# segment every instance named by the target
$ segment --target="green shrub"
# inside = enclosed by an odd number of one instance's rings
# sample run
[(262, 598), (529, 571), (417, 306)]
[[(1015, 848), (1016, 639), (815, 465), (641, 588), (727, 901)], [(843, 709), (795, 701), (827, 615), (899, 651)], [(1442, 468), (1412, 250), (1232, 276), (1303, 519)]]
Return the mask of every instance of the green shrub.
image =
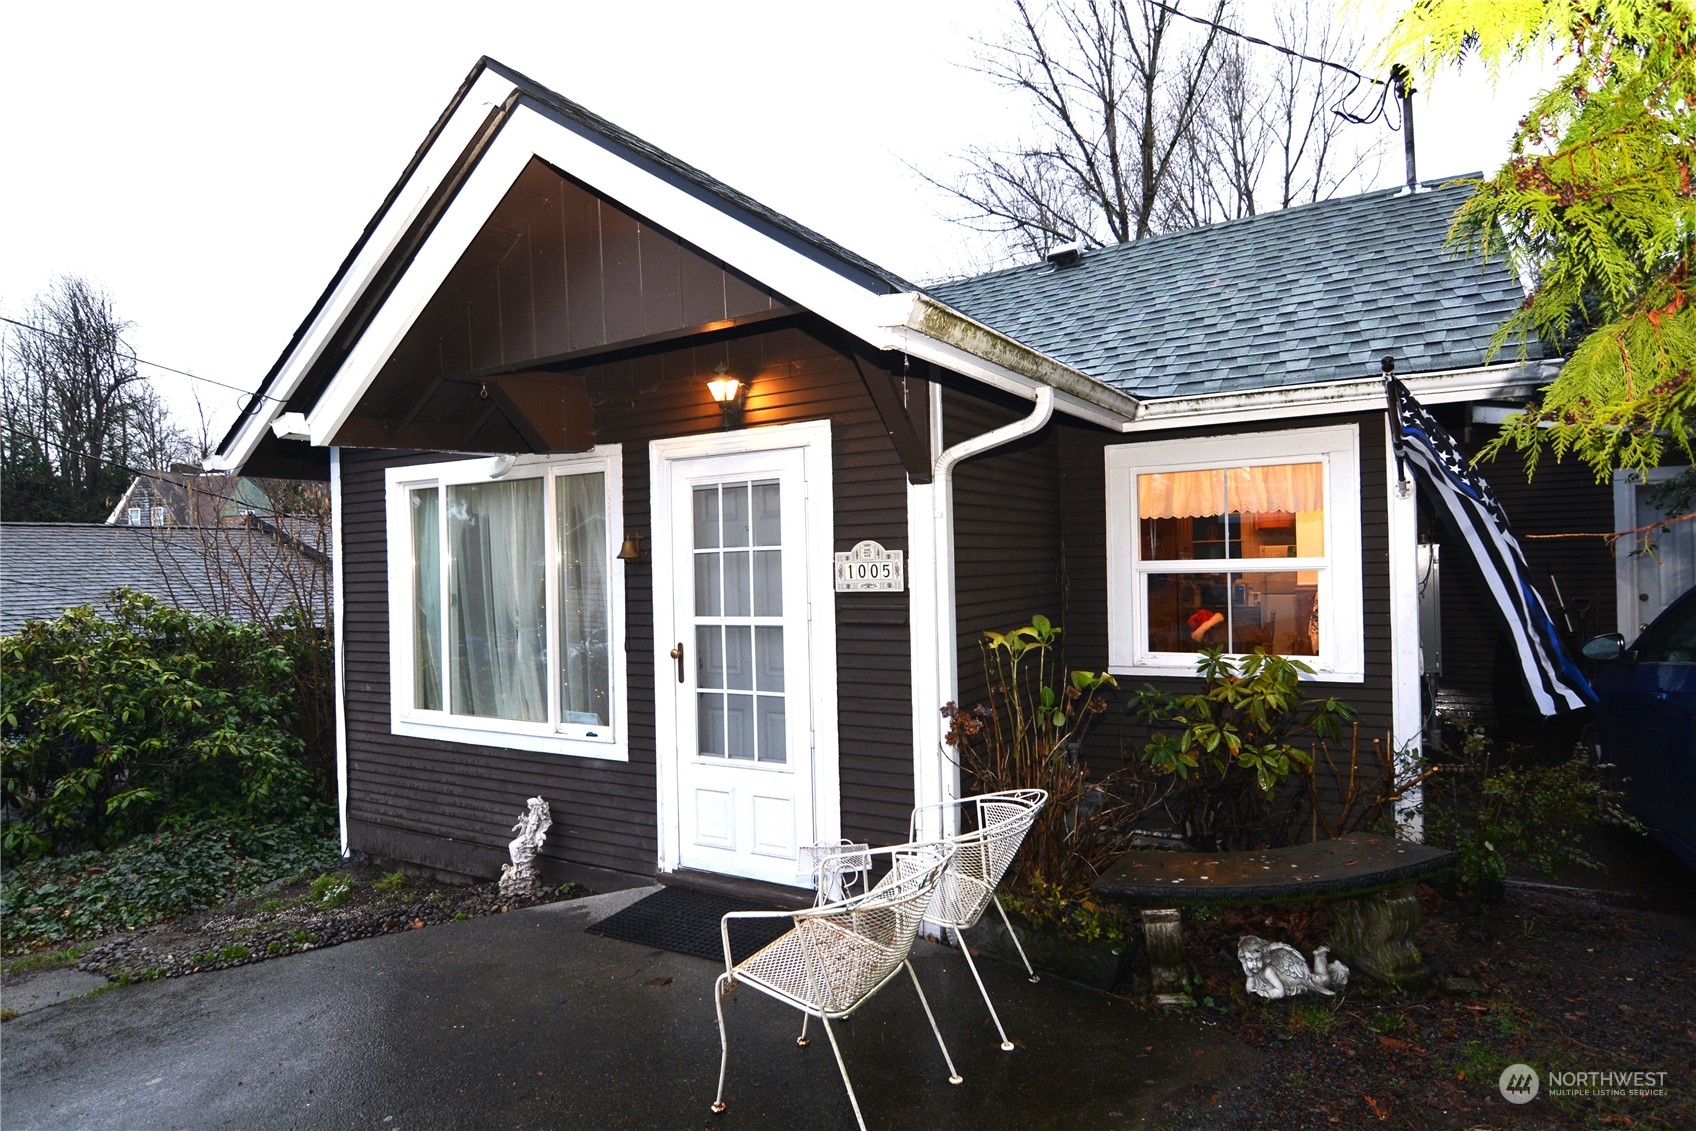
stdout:
[(55, 621), (28, 623), (18, 635), (0, 639), (0, 669), (5, 699), (0, 714), (0, 784), (7, 812), (2, 845), (9, 861), (109, 847), (144, 833), (229, 815), (268, 822), (302, 816), (313, 804), (313, 783), (300, 758), (290, 657), (283, 647), (267, 643), (260, 629), (226, 619), (185, 613), (140, 594), (122, 590), (108, 602), (104, 618), (87, 606), (71, 609)]
[(1300, 743), (1339, 738), (1356, 713), (1336, 698), (1303, 698), (1299, 678), (1313, 670), (1301, 662), (1267, 654), (1261, 648), (1233, 660), (1216, 648), (1203, 651), (1196, 668), (1204, 683), (1200, 691), (1176, 695), (1148, 686), (1132, 695), (1128, 708), (1155, 729), (1139, 757), (1144, 766), (1179, 780), (1165, 804), (1182, 832), (1201, 851), (1252, 848), (1286, 842), (1307, 790), (1284, 789), (1292, 777), (1304, 783), (1314, 767), (1311, 753)]
[(1459, 750), (1446, 749), (1432, 760), (1436, 772), (1421, 813), (1428, 842), (1455, 850), (1459, 854), (1458, 881), (1462, 892), (1470, 897), (1492, 897), (1506, 880), (1510, 862), (1522, 862), (1553, 878), (1562, 866), (1571, 863), (1598, 870), (1604, 866), (1585, 849), (1579, 834), (1587, 827), (1611, 825), (1642, 832), (1642, 825), (1624, 811), (1622, 796), (1602, 783), (1599, 768), (1581, 747), (1569, 760), (1553, 765), (1516, 762), (1514, 748), (1501, 755), (1483, 728), (1468, 726)]
[(139, 838), (111, 850), (47, 858), (8, 866), (0, 895), (0, 940), (7, 955), (147, 925), (216, 905), (227, 898), (324, 867), (339, 857), (339, 843), (328, 810), (295, 822), (257, 825), (236, 818)]
[(966, 710), (951, 703), (942, 708), (949, 725), (945, 741), (957, 751), (963, 769), (979, 792), (1033, 788), (1048, 790), (1048, 797), (1004, 880), (1008, 889), (1026, 893), (1038, 886), (1068, 891), (1087, 886), (1110, 852), (1096, 835), (1107, 816), (1101, 809), (1101, 794), (1076, 752), (1090, 724), (1107, 709), (1100, 692), (1114, 683), (1110, 674), (1067, 670), (1060, 660), (1060, 627), (1039, 615), (1022, 627), (1003, 632), (983, 632), (982, 651), (989, 701)]

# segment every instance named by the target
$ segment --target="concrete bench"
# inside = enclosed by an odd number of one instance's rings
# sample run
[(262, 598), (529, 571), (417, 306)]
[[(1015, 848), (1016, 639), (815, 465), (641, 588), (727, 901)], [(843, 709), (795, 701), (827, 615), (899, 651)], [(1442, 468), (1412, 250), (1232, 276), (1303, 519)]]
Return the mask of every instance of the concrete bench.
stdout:
[(1136, 850), (1123, 855), (1092, 887), (1099, 898), (1140, 910), (1156, 1000), (1163, 1004), (1194, 1004), (1187, 990), (1181, 907), (1201, 905), (1246, 905), (1319, 900), (1334, 901), (1332, 949), (1350, 967), (1394, 986), (1417, 984), (1423, 961), (1411, 938), (1420, 921), (1415, 881), (1454, 866), (1455, 853), (1388, 837), (1357, 833), (1285, 849), (1210, 854), (1186, 851)]

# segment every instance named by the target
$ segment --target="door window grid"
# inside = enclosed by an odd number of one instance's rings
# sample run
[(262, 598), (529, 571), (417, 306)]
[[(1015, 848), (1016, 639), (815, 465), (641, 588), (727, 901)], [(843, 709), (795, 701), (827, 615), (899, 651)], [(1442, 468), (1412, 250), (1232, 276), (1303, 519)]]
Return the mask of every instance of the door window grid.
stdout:
[(787, 764), (784, 687), (783, 626), (759, 621), (782, 616), (781, 492), (776, 480), (740, 480), (695, 486), (692, 492), (698, 747), (702, 756), (775, 765)]

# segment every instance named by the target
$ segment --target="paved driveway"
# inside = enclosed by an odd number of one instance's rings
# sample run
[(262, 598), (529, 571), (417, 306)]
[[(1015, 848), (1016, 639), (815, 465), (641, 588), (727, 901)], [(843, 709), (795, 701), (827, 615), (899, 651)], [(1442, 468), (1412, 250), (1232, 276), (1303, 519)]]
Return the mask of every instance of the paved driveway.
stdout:
[[(710, 962), (586, 934), (583, 927), (646, 892), (619, 893), (372, 939), (231, 970), (120, 988), (44, 1008), (5, 1023), (0, 1054), (0, 1109), (7, 1131), (41, 1128), (374, 1128), (723, 1128), (852, 1128), (855, 1124), (827, 1041), (796, 1047), (799, 1014), (744, 988), (726, 1002), (731, 1048), (726, 1115), (710, 1114), (719, 1061)], [(1018, 969), (979, 962), (1018, 1051), (1003, 1054), (959, 956), (922, 942), (915, 961), (965, 1082), (951, 1087), (917, 1001), (904, 981), (894, 981), (838, 1032), (871, 1128), (1131, 1128), (1159, 1122), (1160, 1100), (1200, 1080), (1228, 1089), (1252, 1055), (1239, 1042), (1187, 1020), (1169, 1021), (1122, 1001), (1050, 978), (1033, 987)]]

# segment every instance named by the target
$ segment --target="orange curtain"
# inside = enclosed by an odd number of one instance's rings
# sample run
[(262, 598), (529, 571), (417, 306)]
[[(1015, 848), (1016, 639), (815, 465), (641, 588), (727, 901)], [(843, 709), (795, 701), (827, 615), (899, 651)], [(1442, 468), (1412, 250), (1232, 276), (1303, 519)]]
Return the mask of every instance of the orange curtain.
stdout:
[(1139, 517), (1145, 519), (1205, 517), (1231, 513), (1250, 513), (1254, 514), (1314, 512), (1323, 511), (1323, 466), (1320, 462), (1146, 474), (1138, 476)]

